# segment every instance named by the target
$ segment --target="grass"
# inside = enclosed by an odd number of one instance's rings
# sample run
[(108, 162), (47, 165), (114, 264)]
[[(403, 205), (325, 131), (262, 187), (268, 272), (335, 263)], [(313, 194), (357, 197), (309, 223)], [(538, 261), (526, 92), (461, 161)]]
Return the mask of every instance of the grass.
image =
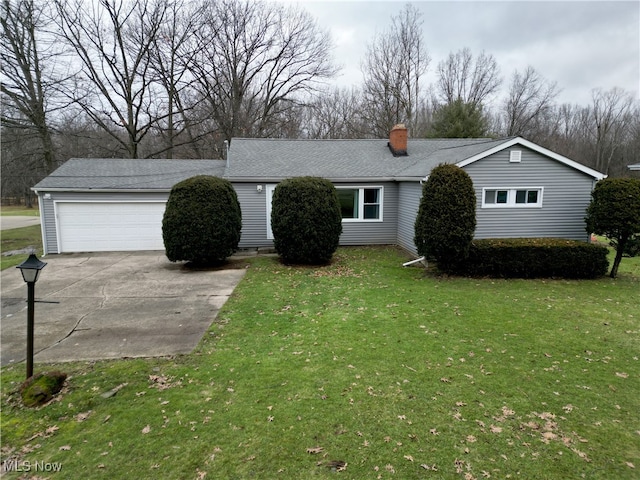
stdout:
[(34, 225), (34, 226), (5, 230), (1, 232), (0, 265), (0, 270), (15, 266), (19, 264), (27, 258), (29, 254), (21, 254), (6, 256), (3, 254), (9, 251), (22, 249), (31, 246), (35, 248), (35, 252), (38, 256), (42, 255), (42, 248), (41, 225)]
[(22, 206), (2, 206), (0, 209), (0, 215), (5, 216), (39, 216), (40, 212), (38, 207), (29, 208)]
[(171, 358), (72, 363), (45, 367), (69, 373), (68, 385), (58, 400), (36, 411), (20, 406), (16, 392), (24, 374), (23, 364), (2, 369), (2, 458), (62, 466), (61, 473), (47, 472), (47, 478), (337, 478), (460, 478), (633, 479), (640, 465), (640, 370), (638, 293), (640, 286), (640, 258), (623, 260), (618, 280), (606, 278), (591, 281), (474, 279), (441, 277), (420, 268), (401, 268), (405, 255), (395, 248), (340, 248), (332, 265), (320, 268), (286, 267), (273, 258), (257, 258), (193, 354)]

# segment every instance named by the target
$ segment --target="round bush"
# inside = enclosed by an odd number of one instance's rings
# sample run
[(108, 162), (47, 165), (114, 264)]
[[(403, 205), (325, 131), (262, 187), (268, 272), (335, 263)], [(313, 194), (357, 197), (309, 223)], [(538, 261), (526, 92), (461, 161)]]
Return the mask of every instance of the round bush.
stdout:
[(315, 264), (324, 264), (330, 261), (339, 244), (339, 238), (342, 231), (341, 210), (335, 187), (326, 179), (315, 177), (298, 177), (282, 181), (274, 191), (272, 203), (271, 223), (276, 251), (286, 263)]
[(415, 235), (414, 240), (419, 254), (436, 260), (440, 269), (447, 271), (452, 269), (467, 257), (476, 226), (476, 198), (472, 180), (462, 168), (451, 164), (442, 164), (433, 169), (423, 187), (423, 192), (415, 225)]
[(242, 224), (241, 211), (236, 193), (229, 181), (217, 177), (201, 175), (193, 177), (178, 183), (171, 189), (163, 219), (162, 230), (166, 254), (170, 261), (190, 261), (196, 264), (212, 264), (221, 262), (237, 250)]

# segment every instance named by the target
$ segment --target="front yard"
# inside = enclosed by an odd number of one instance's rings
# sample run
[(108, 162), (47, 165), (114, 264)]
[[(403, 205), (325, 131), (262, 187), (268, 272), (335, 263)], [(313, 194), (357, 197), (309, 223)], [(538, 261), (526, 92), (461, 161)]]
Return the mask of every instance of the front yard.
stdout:
[[(220, 478), (431, 478), (435, 479), (544, 478), (633, 479), (640, 469), (640, 258), (622, 260), (619, 279), (602, 278), (594, 281), (473, 279), (441, 277), (421, 268), (401, 268), (406, 256), (395, 248), (340, 248), (332, 265), (320, 268), (286, 267), (273, 258), (257, 258), (194, 354), (179, 357), (51, 365), (71, 375), (59, 399), (37, 411), (20, 407), (16, 390), (24, 375), (24, 364), (2, 369), (2, 457), (8, 478), (159, 478), (175, 479)], [(46, 367), (36, 364), (36, 373)]]

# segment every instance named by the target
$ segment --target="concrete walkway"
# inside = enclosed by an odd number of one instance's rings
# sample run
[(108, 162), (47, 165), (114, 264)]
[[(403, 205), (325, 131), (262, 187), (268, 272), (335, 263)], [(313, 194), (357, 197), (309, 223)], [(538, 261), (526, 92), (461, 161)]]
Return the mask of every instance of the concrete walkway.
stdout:
[(20, 228), (40, 224), (40, 217), (34, 216), (0, 216), (0, 230), (7, 230), (16, 228)]
[[(160, 356), (190, 353), (198, 343), (235, 287), (245, 274), (245, 262), (241, 260), (232, 261), (225, 268), (205, 270), (188, 270), (183, 265), (169, 262), (163, 252), (124, 252), (118, 253), (50, 255), (41, 260), (48, 262), (35, 286), (35, 363)], [(17, 269), (9, 268), (1, 273), (2, 312), (0, 330), (0, 362), (2, 366), (26, 360), (27, 307), (26, 303), (27, 287)]]

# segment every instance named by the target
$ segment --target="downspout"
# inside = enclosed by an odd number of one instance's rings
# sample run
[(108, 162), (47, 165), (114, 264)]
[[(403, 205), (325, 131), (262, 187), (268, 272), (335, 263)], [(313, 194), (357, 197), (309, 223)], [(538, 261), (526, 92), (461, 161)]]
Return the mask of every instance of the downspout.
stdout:
[(425, 258), (424, 256), (423, 256), (419, 258), (414, 260), (403, 263), (403, 267), (406, 267), (415, 264), (419, 262), (422, 262), (426, 269), (428, 267), (428, 263)]
[(224, 141), (225, 157), (226, 163), (226, 167), (228, 170), (229, 164), (229, 141), (227, 140)]
[[(428, 262), (424, 256), (421, 257), (414, 260), (403, 263), (403, 267), (406, 267), (420, 262), (425, 266), (423, 267), (428, 268)], [(422, 187), (429, 177), (428, 175), (419, 181), (419, 182)]]
[(44, 205), (44, 195), (32, 188), (32, 189), (37, 196), (38, 200), (39, 211), (40, 217), (40, 223), (41, 235), (43, 247), (43, 257), (47, 255), (47, 250), (48, 242), (45, 233), (46, 229), (45, 228)]

